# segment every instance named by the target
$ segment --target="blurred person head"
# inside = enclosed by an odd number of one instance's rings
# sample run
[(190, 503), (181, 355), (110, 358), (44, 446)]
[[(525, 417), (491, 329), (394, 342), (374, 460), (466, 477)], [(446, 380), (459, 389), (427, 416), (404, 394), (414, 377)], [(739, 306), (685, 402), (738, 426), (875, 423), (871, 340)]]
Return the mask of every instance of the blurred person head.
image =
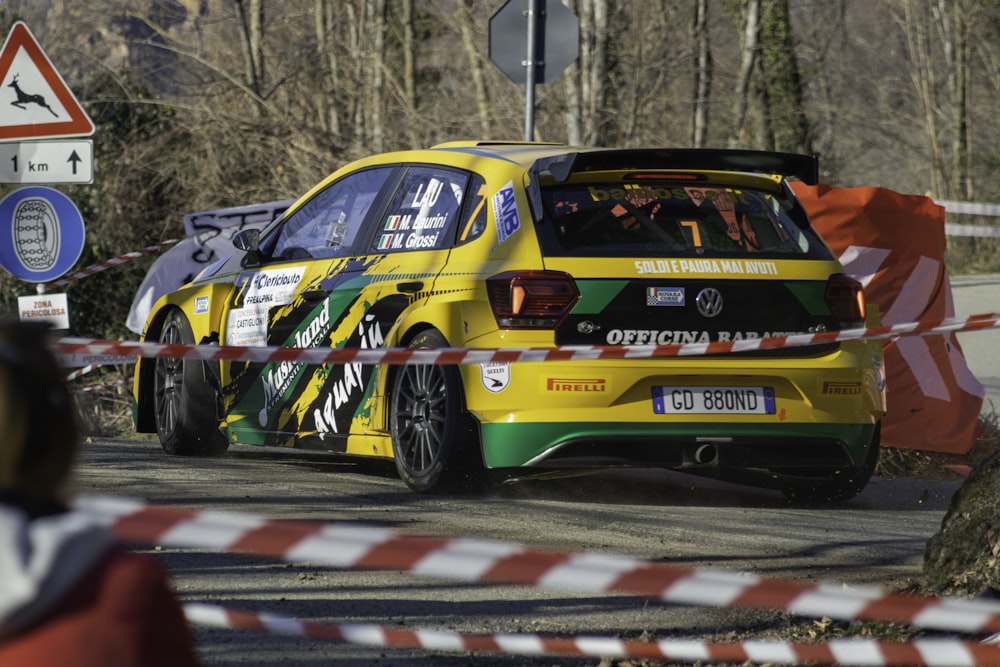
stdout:
[(43, 503), (60, 501), (77, 453), (79, 432), (76, 412), (63, 370), (49, 347), (48, 324), (0, 319), (0, 494)]

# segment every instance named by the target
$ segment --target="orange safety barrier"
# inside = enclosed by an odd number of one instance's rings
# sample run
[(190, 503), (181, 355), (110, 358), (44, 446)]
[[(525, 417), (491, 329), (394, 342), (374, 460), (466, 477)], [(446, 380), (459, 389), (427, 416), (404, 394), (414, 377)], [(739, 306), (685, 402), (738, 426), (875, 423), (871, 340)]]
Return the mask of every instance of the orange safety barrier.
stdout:
[[(943, 260), (945, 248), (945, 209), (926, 196), (902, 194), (878, 187), (843, 188), (822, 184), (811, 186), (796, 182), (793, 187), (812, 221), (852, 276), (864, 283), (868, 301), (878, 305), (883, 325), (955, 316), (948, 273)], [(969, 369), (955, 333), (933, 337), (905, 337), (884, 342), (888, 411), (883, 421), (882, 440), (884, 446), (960, 454), (968, 452), (974, 443), (974, 433), (985, 390)]]

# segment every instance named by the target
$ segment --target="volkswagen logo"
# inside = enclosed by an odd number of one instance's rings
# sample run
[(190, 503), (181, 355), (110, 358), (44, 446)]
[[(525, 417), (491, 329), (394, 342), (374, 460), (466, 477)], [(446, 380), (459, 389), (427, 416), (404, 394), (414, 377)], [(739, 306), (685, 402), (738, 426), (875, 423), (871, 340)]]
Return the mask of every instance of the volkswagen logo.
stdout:
[(698, 311), (702, 316), (709, 318), (715, 317), (721, 313), (723, 308), (723, 299), (721, 294), (716, 288), (705, 288), (698, 293), (695, 300)]

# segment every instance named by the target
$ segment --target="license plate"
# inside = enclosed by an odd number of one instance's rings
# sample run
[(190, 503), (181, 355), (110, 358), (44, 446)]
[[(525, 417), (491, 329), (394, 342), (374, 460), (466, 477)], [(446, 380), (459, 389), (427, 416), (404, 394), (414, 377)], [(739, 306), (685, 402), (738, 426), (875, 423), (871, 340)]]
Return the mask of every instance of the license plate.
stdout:
[(773, 387), (673, 386), (655, 386), (652, 390), (653, 408), (655, 414), (775, 414), (776, 410)]

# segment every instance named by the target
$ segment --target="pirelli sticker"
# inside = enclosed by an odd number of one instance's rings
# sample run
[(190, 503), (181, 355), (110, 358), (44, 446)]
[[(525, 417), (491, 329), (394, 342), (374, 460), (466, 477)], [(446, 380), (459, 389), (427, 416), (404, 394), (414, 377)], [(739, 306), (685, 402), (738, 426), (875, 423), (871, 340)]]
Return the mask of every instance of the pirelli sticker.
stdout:
[(542, 378), (542, 390), (547, 393), (566, 394), (606, 394), (610, 392), (612, 382), (607, 378), (591, 376), (586, 377), (560, 375)]
[(824, 381), (822, 388), (823, 395), (846, 396), (855, 396), (862, 395), (863, 387), (861, 382), (849, 381)]

